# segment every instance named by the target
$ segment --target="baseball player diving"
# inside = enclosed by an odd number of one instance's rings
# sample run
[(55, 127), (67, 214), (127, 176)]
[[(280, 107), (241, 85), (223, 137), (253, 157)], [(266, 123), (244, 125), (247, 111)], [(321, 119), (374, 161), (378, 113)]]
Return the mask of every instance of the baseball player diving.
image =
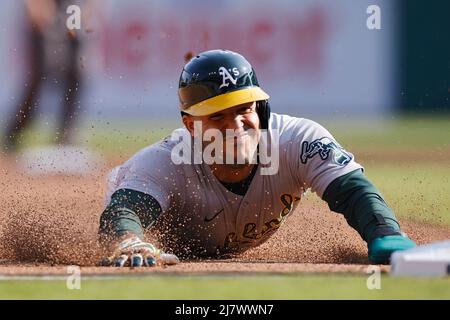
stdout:
[[(401, 231), (398, 221), (378, 190), (365, 176), (362, 166), (356, 162), (353, 155), (341, 147), (327, 130), (314, 121), (270, 112), (269, 95), (260, 88), (253, 66), (240, 54), (226, 50), (210, 50), (193, 57), (185, 64), (180, 77), (178, 91), (183, 127), (174, 131), (170, 136), (141, 150), (127, 161), (111, 171), (108, 180), (107, 205), (100, 218), (100, 241), (106, 247), (104, 264), (133, 267), (176, 264), (181, 259), (193, 257), (214, 257), (238, 253), (261, 244), (273, 235), (299, 205), (303, 194), (309, 189), (327, 202), (330, 209), (344, 215), (348, 223), (368, 243), (368, 258), (374, 264), (387, 264), (393, 251), (408, 249), (416, 245)], [(158, 241), (162, 251), (145, 238), (144, 230)]]

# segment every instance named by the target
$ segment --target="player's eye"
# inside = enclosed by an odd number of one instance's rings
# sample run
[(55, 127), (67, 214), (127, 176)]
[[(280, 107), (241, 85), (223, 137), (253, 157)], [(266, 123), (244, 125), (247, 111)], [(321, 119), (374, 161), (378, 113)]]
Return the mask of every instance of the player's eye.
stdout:
[(238, 114), (245, 114), (253, 112), (253, 108), (251, 106), (249, 107), (243, 108), (238, 110)]

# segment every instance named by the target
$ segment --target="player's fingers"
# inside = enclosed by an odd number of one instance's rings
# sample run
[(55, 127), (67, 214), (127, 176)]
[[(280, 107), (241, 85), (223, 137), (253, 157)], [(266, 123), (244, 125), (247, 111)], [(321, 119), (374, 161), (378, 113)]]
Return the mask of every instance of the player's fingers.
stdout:
[(144, 260), (144, 264), (149, 267), (153, 267), (156, 266), (157, 263), (155, 258), (152, 256), (147, 256)]
[(143, 264), (143, 258), (141, 254), (140, 253), (136, 253), (132, 255), (131, 256), (130, 261), (131, 263), (131, 267), (141, 267)]
[(178, 257), (176, 255), (172, 254), (165, 253), (161, 253), (159, 259), (161, 263), (161, 264), (168, 265), (174, 265), (180, 263), (180, 261)]
[(148, 252), (146, 252), (143, 254), (144, 260), (144, 265), (149, 267), (153, 267), (156, 266), (157, 262), (157, 260), (154, 255)]
[(107, 258), (102, 258), (98, 264), (98, 265), (103, 266), (110, 266), (114, 265), (114, 260), (112, 258), (106, 257)]
[(121, 254), (118, 258), (115, 259), (114, 264), (117, 267), (121, 267), (125, 266), (126, 263), (129, 257), (125, 254)]

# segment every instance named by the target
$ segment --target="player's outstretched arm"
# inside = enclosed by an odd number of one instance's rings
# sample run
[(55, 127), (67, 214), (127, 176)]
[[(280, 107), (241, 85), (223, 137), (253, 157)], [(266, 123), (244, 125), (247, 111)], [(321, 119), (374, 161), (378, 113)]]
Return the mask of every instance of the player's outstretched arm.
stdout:
[(372, 263), (383, 264), (389, 263), (391, 254), (396, 251), (408, 249), (415, 246), (415, 243), (404, 234), (401, 230), (398, 222), (394, 214), (384, 200), (379, 191), (367, 178), (360, 169), (358, 169), (336, 179), (328, 186), (324, 193), (322, 198), (327, 202), (331, 210), (337, 212), (344, 214), (347, 221), (361, 236), (368, 244), (368, 253), (369, 259)]
[(127, 189), (119, 189), (111, 197), (110, 203), (101, 215), (99, 232), (101, 243), (109, 253), (107, 257), (102, 261), (102, 265), (114, 265), (120, 267), (128, 265), (132, 267), (151, 266), (159, 264), (175, 264), (179, 262), (178, 258), (172, 254), (167, 254), (158, 249), (153, 245), (144, 241), (143, 229), (151, 226), (156, 220), (161, 213), (161, 208), (159, 204), (152, 196), (135, 190)]

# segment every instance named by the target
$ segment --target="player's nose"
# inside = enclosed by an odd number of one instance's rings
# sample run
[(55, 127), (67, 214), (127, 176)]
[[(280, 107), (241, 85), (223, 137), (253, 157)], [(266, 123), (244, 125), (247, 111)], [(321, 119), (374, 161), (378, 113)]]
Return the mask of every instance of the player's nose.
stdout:
[(239, 130), (241, 130), (244, 126), (245, 125), (243, 116), (238, 114), (234, 114), (227, 117), (226, 129)]

